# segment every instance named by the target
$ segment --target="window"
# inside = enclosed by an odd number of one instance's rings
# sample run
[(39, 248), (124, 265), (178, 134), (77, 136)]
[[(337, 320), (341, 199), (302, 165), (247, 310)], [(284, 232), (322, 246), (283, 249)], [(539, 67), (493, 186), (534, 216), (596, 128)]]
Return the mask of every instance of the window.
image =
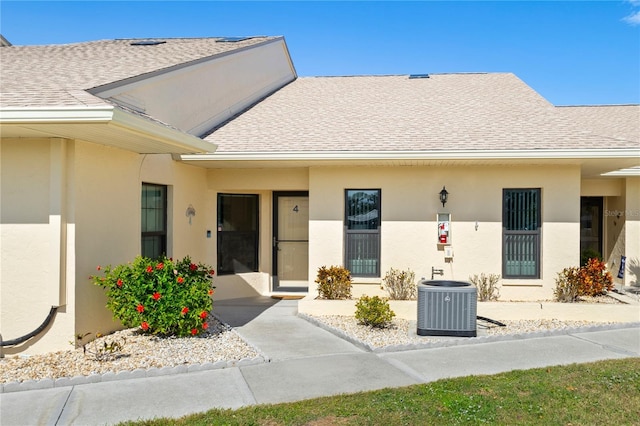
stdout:
[(541, 191), (538, 187), (533, 189), (503, 189), (503, 278), (523, 278), (536, 279), (540, 277), (540, 251), (541, 229)]
[(217, 274), (228, 274), (258, 271), (258, 196), (250, 194), (218, 194), (217, 207), (217, 222), (218, 226), (217, 239)]
[(143, 183), (142, 188), (141, 217), (141, 254), (143, 256), (155, 259), (165, 255), (167, 250), (167, 186)]
[(345, 266), (353, 276), (364, 277), (380, 277), (380, 231), (381, 219), (380, 210), (381, 189), (367, 190), (347, 189), (345, 200)]

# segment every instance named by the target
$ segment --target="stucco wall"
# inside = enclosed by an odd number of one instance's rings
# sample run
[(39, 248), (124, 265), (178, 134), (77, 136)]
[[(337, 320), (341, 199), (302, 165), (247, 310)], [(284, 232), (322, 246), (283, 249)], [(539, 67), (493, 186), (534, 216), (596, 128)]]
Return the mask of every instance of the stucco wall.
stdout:
[[(101, 275), (96, 266), (115, 265), (129, 261), (140, 253), (140, 234), (141, 182), (148, 182), (168, 185), (170, 197), (168, 205), (168, 255), (178, 257), (191, 256), (194, 261), (211, 263), (206, 248), (207, 210), (206, 199), (207, 189), (206, 170), (173, 161), (169, 155), (144, 155), (84, 142), (55, 139), (3, 139), (1, 143), (2, 156), (1, 229), (1, 264), (0, 331), (6, 340), (21, 336), (33, 330), (43, 321), (51, 306), (61, 306), (50, 329), (45, 333), (23, 345), (5, 349), (5, 353), (38, 353), (72, 348), (69, 343), (77, 333), (105, 333), (122, 327), (105, 307), (106, 301), (103, 289), (92, 284), (90, 275)], [(190, 204), (196, 209), (196, 215), (190, 218), (184, 213)]]
[[(207, 197), (207, 170), (201, 168), (184, 164), (173, 160), (170, 155), (142, 155), (139, 182), (151, 183), (169, 186), (168, 215), (169, 233), (168, 250), (168, 255), (177, 258), (182, 258), (188, 255), (196, 262), (213, 263), (208, 253), (208, 247), (211, 243), (206, 234), (210, 221), (211, 212)], [(186, 212), (191, 206), (195, 211), (195, 215), (190, 217)]]
[(624, 280), (625, 285), (640, 285), (640, 177), (628, 177), (626, 180), (626, 202), (624, 214), (626, 219), (625, 224), (625, 254), (627, 263)]
[(68, 341), (73, 339), (74, 308), (67, 297), (69, 282), (73, 277), (72, 264), (66, 256), (66, 242), (73, 234), (68, 232), (69, 225), (67, 219), (69, 192), (73, 189), (68, 184), (68, 175), (72, 175), (73, 159), (73, 143), (59, 139), (1, 139), (0, 147), (0, 331), (4, 340), (12, 340), (31, 332), (42, 323), (52, 306), (60, 306), (54, 321), (46, 333), (17, 346), (4, 348), (4, 353), (38, 352), (47, 347), (62, 349), (69, 348)]
[[(310, 207), (310, 262), (309, 273), (312, 278), (320, 265), (343, 264), (343, 229), (344, 189), (349, 188), (378, 188), (382, 190), (381, 267), (382, 275), (391, 268), (412, 269), (418, 277), (431, 277), (431, 267), (444, 269), (444, 279), (468, 280), (469, 275), (483, 273), (501, 274), (502, 188), (542, 188), (542, 277), (538, 280), (503, 280), (501, 292), (504, 299), (541, 299), (551, 297), (556, 273), (564, 267), (576, 264), (579, 260), (579, 216), (580, 172), (577, 167), (556, 168), (538, 167), (497, 168), (493, 167), (417, 167), (361, 168), (312, 168), (309, 173)], [(445, 261), (444, 254), (436, 239), (436, 212), (450, 212), (452, 217), (451, 240), (455, 256), (451, 262)], [(450, 194), (445, 208), (439, 203), (438, 193), (445, 184)], [(380, 279), (356, 279), (356, 283), (371, 283), (372, 291), (380, 283)]]
[(106, 301), (103, 289), (92, 284), (88, 276), (102, 274), (96, 270), (97, 266), (115, 265), (132, 260), (140, 251), (140, 186), (139, 181), (140, 155), (113, 148), (77, 141), (76, 147), (75, 235), (76, 251), (75, 259), (76, 263), (75, 301), (76, 305), (76, 333), (104, 333), (120, 328), (119, 324), (111, 319), (112, 315), (105, 307)]

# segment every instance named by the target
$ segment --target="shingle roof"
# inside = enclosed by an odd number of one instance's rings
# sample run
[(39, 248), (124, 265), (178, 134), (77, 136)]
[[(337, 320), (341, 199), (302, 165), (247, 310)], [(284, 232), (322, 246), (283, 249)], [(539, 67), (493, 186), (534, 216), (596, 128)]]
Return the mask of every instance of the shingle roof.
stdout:
[(104, 101), (86, 92), (92, 88), (183, 64), (261, 43), (279, 37), (255, 37), (236, 42), (219, 42), (220, 38), (179, 38), (157, 39), (166, 42), (158, 45), (132, 45), (131, 42), (142, 41), (131, 39), (107, 40), (61, 45), (29, 46), (9, 46), (0, 48), (0, 107), (40, 107), (88, 105), (103, 105)]
[[(602, 138), (595, 137), (559, 115), (556, 108), (510, 72), (484, 74), (434, 74), (428, 78), (412, 79), (402, 76), (319, 77), (299, 78), (210, 134), (205, 139), (218, 145), (217, 154), (236, 152), (337, 151), (414, 151), (486, 149), (567, 149), (593, 147), (602, 142)], [(627, 141), (607, 141), (607, 147), (621, 148), (630, 146)]]
[(640, 105), (605, 105), (603, 106), (562, 106), (557, 108), (558, 112), (564, 117), (573, 121), (580, 126), (596, 135), (602, 136), (616, 140), (624, 140), (634, 142), (636, 147), (640, 147)]

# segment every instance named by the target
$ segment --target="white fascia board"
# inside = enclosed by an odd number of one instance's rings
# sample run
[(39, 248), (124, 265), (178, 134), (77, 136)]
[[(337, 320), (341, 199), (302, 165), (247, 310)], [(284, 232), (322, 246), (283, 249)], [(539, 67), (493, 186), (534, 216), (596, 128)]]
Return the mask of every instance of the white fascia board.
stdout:
[(45, 108), (0, 108), (0, 124), (67, 124), (78, 123), (87, 124), (91, 123), (112, 125), (128, 132), (138, 133), (142, 137), (157, 140), (160, 144), (176, 147), (178, 151), (189, 150), (193, 152), (212, 153), (216, 151), (216, 145), (181, 131), (125, 111), (110, 105), (96, 107), (67, 107)]
[(601, 174), (601, 176), (625, 177), (633, 177), (640, 176), (640, 166), (634, 166), (636, 167), (627, 168), (609, 172)]
[(108, 122), (112, 120), (115, 108), (109, 105), (104, 106), (86, 107), (74, 107), (36, 108), (32, 107), (24, 108), (15, 107), (9, 108), (0, 108), (0, 123), (10, 124), (31, 123), (54, 123), (58, 124), (62, 123), (83, 122)]
[(430, 160), (436, 159), (451, 160), (523, 159), (591, 159), (640, 157), (640, 148), (636, 149), (627, 149), (547, 150), (479, 150), (431, 151), (346, 151), (284, 152), (230, 152), (211, 154), (181, 155), (182, 160), (187, 161), (292, 161), (315, 160)]

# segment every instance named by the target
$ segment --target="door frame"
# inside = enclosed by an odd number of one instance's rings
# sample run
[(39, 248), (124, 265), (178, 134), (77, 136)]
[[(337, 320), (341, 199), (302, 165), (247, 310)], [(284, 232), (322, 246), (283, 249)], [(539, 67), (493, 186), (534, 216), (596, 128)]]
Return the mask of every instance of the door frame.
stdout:
[(292, 196), (305, 197), (309, 198), (309, 191), (272, 191), (272, 212), (273, 210), (272, 219), (272, 291), (301, 292), (307, 292), (309, 287), (280, 287), (277, 272), (278, 274), (277, 235), (278, 237), (278, 198), (282, 196)]

